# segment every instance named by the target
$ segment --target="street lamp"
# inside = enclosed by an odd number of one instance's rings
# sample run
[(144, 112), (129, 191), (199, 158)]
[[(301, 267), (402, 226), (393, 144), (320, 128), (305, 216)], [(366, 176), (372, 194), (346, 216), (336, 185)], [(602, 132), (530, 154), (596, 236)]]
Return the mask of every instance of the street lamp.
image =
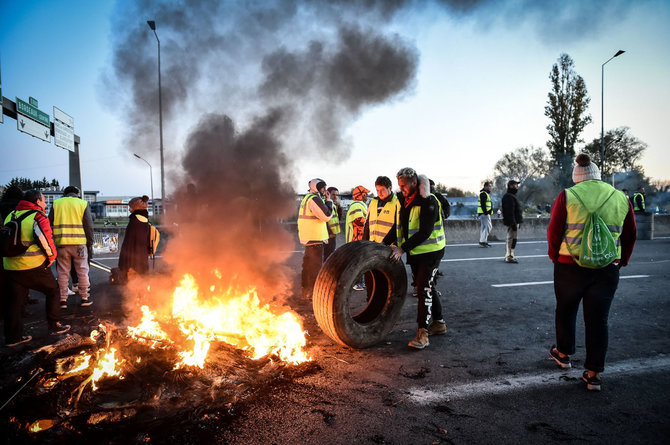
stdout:
[(164, 156), (163, 141), (162, 118), (162, 97), (161, 80), (160, 57), (160, 41), (157, 35), (155, 21), (150, 20), (146, 22), (152, 31), (153, 31), (158, 43), (158, 76), (159, 98), (159, 120), (160, 142), (160, 160), (161, 182), (161, 197), (163, 201), (163, 212), (165, 209), (165, 203), (166, 197), (165, 192), (164, 169)]
[(612, 57), (602, 64), (601, 71), (601, 143), (600, 162), (600, 169), (602, 174), (604, 167), (604, 105), (604, 66), (610, 61), (614, 58), (621, 55), (626, 51), (622, 50), (618, 50)]
[(152, 207), (154, 217), (156, 217), (155, 206), (153, 188), (153, 180), (152, 167), (150, 163), (145, 159), (141, 157), (137, 154), (133, 153), (135, 157), (144, 161), (149, 166), (150, 170), (150, 180)]

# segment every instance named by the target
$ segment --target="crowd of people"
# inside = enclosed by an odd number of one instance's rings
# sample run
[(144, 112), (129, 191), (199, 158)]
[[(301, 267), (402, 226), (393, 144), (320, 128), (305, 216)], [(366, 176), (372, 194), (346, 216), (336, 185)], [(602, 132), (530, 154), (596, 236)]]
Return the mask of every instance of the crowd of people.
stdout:
[[(44, 295), (49, 336), (67, 333), (72, 327), (61, 322), (61, 311), (68, 309), (68, 298), (79, 294), (78, 306), (91, 307), (89, 271), (90, 263), (93, 256), (93, 220), (89, 203), (81, 198), (80, 189), (74, 186), (67, 186), (63, 191), (63, 197), (55, 200), (48, 214), (46, 199), (40, 190), (22, 191), (19, 187), (11, 186), (6, 188), (0, 201), (0, 217), (3, 224), (3, 256), (0, 271), (0, 293), (4, 323), (5, 346), (13, 347), (32, 341), (32, 336), (23, 334), (23, 318), (26, 304), (38, 303), (29, 297), (29, 291), (34, 290)], [(130, 200), (131, 217), (121, 250), (119, 268), (126, 273), (132, 269), (140, 274), (147, 272), (149, 255), (153, 253), (158, 236), (152, 232), (148, 220), (147, 205), (149, 198), (144, 196)], [(16, 251), (5, 251), (5, 246), (10, 242), (8, 229), (12, 225)], [(56, 278), (51, 270), (56, 262)]]
[[(609, 309), (618, 285), (619, 269), (628, 265), (636, 239), (635, 213), (644, 211), (644, 197), (642, 189), (631, 199), (623, 192), (602, 181), (597, 167), (586, 154), (579, 154), (573, 172), (574, 186), (561, 191), (553, 204), (547, 233), (548, 255), (554, 264), (554, 289), (556, 298), (555, 321), (556, 344), (549, 349), (549, 356), (563, 369), (571, 366), (570, 355), (575, 352), (575, 329), (577, 312), (581, 303), (584, 311), (586, 357), (583, 378), (589, 390), (600, 390), (607, 349)], [(440, 295), (436, 288), (440, 263), (445, 251), (445, 213), (440, 194), (430, 188), (432, 181), (410, 168), (402, 168), (395, 174), (400, 194), (394, 194), (391, 179), (380, 175), (375, 181), (376, 195), (366, 207), (368, 192), (363, 186), (354, 187), (353, 200), (346, 217), (346, 241), (368, 240), (390, 246), (389, 261), (401, 261), (403, 255), (412, 272), (414, 294), (418, 297), (416, 334), (407, 346), (421, 350), (430, 344), (429, 336), (446, 334), (446, 327)], [(340, 222), (341, 208), (333, 187), (326, 189), (326, 181), (316, 178), (309, 182), (310, 193), (306, 195), (300, 206), (298, 221), (299, 239), (305, 246), (302, 275), (302, 296), (311, 299), (319, 269), (328, 255), (323, 255), (324, 247), (335, 242), (336, 231), (331, 226)], [(505, 263), (518, 264), (515, 252), (519, 227), (523, 220), (522, 207), (516, 195), (521, 182), (511, 179), (501, 202), (503, 223), (507, 228)], [(488, 238), (492, 228), (491, 217), (493, 210), (491, 196), (492, 184), (487, 180), (480, 191), (478, 213), (481, 224), (479, 247), (489, 247)], [(601, 253), (589, 251), (605, 239), (610, 241), (606, 261), (595, 266), (588, 259)], [(590, 221), (596, 217), (603, 221), (604, 233), (591, 226)], [(362, 281), (354, 285), (352, 292), (364, 289)], [(326, 249), (329, 255), (335, 248), (334, 244)]]

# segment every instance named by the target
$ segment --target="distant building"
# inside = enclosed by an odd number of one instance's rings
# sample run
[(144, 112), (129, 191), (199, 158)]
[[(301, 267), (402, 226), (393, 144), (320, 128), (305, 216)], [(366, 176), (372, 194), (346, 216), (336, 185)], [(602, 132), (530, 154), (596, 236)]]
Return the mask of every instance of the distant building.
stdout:
[[(59, 198), (63, 197), (63, 192), (61, 188), (57, 187), (49, 187), (40, 189), (45, 198), (47, 206), (46, 212), (48, 213), (52, 207), (54, 201)], [(92, 205), (97, 199), (97, 195), (100, 191), (86, 191), (85, 189), (82, 199), (88, 202)]]
[[(103, 197), (101, 196), (98, 201), (91, 204), (92, 211), (96, 218), (119, 218), (128, 217), (130, 214), (128, 203), (134, 196), (117, 196)], [(155, 201), (150, 200), (148, 210), (149, 216), (154, 216), (154, 206), (157, 213), (161, 215), (162, 209), (162, 200), (153, 200)]]

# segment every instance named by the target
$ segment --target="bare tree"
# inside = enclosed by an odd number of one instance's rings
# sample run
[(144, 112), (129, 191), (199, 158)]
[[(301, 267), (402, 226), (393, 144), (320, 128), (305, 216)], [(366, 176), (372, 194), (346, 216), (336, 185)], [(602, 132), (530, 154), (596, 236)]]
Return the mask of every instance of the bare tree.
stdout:
[(584, 141), (579, 137), (585, 126), (593, 120), (587, 111), (590, 100), (583, 78), (574, 71), (574, 63), (568, 54), (562, 54), (553, 66), (549, 76), (552, 86), (545, 109), (545, 116), (549, 117), (551, 123), (546, 127), (549, 132), (550, 138), (547, 145), (554, 164), (558, 169), (558, 183), (562, 186), (568, 186), (572, 169), (572, 161), (575, 155), (575, 144)]
[[(612, 130), (608, 130), (604, 137), (605, 153), (605, 160), (602, 173), (603, 177), (611, 178), (612, 174), (619, 171), (629, 171), (639, 166), (637, 164), (647, 146), (644, 142), (629, 134), (629, 127), (623, 126)], [(597, 165), (601, 165), (600, 153), (601, 145), (600, 139), (595, 139), (585, 146), (584, 150)]]
[(529, 179), (536, 179), (546, 175), (551, 169), (551, 162), (546, 151), (539, 147), (532, 146), (521, 147), (502, 156), (496, 163), (494, 167), (494, 171), (496, 187), (506, 183), (510, 179), (514, 179), (523, 183)]

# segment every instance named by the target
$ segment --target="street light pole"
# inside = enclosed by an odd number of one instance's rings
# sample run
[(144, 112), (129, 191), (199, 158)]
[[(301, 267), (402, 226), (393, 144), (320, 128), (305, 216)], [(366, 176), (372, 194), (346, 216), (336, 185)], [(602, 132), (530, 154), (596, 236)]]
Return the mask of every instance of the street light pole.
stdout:
[(161, 181), (161, 198), (163, 202), (162, 211), (165, 212), (166, 204), (164, 170), (164, 158), (163, 137), (162, 114), (162, 98), (161, 77), (160, 41), (157, 35), (155, 21), (151, 20), (146, 22), (152, 31), (153, 31), (158, 43), (158, 76), (159, 98), (159, 120), (160, 142), (160, 159)]
[(150, 163), (145, 159), (134, 153), (133, 153), (135, 157), (144, 161), (149, 166), (150, 170), (150, 181), (151, 193), (152, 209), (154, 216), (155, 217), (156, 217), (153, 186), (153, 180), (152, 167)]
[(610, 61), (614, 58), (619, 56), (626, 51), (618, 50), (615, 55), (602, 64), (601, 69), (601, 134), (600, 169), (602, 174), (604, 168), (604, 106), (604, 66)]

